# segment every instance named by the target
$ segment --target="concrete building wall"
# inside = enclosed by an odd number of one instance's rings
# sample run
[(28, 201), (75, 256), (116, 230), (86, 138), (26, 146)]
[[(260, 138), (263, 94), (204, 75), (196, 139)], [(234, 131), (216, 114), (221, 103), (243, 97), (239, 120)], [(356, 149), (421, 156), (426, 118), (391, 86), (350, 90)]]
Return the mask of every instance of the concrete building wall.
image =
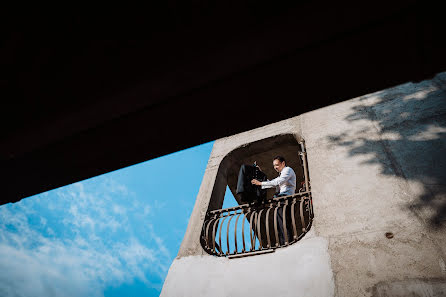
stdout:
[[(446, 296), (446, 72), (417, 84), (409, 83), (323, 108), (283, 121), (216, 141), (211, 155), (188, 227), (178, 255), (168, 273), (161, 296), (397, 296)], [(303, 239), (291, 246), (279, 249), (274, 253), (238, 259), (219, 258), (206, 254), (198, 241), (220, 161), (233, 149), (257, 140), (284, 133), (291, 133), (303, 137), (306, 142), (315, 216), (311, 230)]]

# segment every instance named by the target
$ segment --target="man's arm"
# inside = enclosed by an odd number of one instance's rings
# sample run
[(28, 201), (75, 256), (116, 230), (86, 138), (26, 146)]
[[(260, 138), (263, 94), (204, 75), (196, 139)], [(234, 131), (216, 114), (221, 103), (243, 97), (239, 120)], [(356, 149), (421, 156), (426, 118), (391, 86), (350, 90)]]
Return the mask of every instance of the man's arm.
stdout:
[(291, 172), (287, 167), (283, 169), (280, 176), (270, 181), (259, 182), (259, 184), (257, 184), (262, 186), (262, 189), (275, 187), (279, 186), (291, 178)]

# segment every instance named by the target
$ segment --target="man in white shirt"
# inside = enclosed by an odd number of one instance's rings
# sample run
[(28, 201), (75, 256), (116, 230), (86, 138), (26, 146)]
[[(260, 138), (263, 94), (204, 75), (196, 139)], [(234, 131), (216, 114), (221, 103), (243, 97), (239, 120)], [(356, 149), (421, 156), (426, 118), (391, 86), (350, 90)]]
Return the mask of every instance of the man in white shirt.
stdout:
[[(294, 194), (296, 189), (296, 176), (294, 170), (286, 165), (285, 159), (281, 156), (276, 156), (273, 160), (273, 166), (275, 170), (279, 173), (278, 177), (270, 181), (265, 181), (261, 182), (255, 179), (252, 180), (251, 183), (262, 187), (262, 189), (276, 187), (276, 193), (275, 197), (285, 196)], [(277, 215), (277, 220), (279, 227), (279, 241), (282, 246), (285, 243), (283, 231), (283, 206), (278, 208)]]
[(262, 189), (271, 188), (276, 187), (276, 196), (282, 196), (291, 195), (295, 193), (296, 187), (296, 176), (294, 170), (286, 165), (285, 159), (281, 156), (276, 156), (273, 160), (273, 166), (275, 170), (279, 173), (278, 177), (270, 181), (271, 180), (261, 182), (255, 179), (252, 180), (251, 183), (262, 187)]

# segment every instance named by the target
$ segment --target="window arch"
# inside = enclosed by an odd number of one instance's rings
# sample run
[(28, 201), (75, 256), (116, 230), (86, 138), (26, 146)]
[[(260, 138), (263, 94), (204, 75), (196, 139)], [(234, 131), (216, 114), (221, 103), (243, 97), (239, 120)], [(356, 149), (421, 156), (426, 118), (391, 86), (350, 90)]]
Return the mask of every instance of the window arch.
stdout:
[[(309, 176), (304, 140), (293, 134), (282, 134), (243, 145), (235, 149), (226, 155), (220, 163), (201, 234), (201, 245), (210, 254), (218, 256), (238, 257), (262, 253), (272, 252), (277, 248), (286, 246), (295, 242), (304, 236), (311, 226), (313, 215)], [(274, 190), (268, 190), (266, 199), (260, 203), (243, 204), (240, 195), (236, 194), (237, 180), (241, 164), (253, 164), (255, 160), (265, 174), (271, 179), (277, 176), (272, 166), (272, 158), (277, 155), (281, 155), (285, 157), (287, 165), (294, 169), (297, 183), (296, 194), (284, 197), (273, 198)], [(222, 209), (226, 188), (229, 188), (240, 206)], [(285, 237), (285, 242), (280, 243), (278, 239), (279, 228), (278, 217), (278, 212), (282, 212), (283, 233)]]

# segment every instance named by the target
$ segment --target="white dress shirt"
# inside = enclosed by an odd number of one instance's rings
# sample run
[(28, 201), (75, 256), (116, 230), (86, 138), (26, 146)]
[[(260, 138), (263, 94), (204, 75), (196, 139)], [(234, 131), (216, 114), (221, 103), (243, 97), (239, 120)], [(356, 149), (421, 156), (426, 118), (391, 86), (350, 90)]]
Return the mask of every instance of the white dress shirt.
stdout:
[(263, 189), (276, 187), (276, 189), (279, 189), (279, 194), (283, 194), (290, 195), (294, 194), (296, 189), (296, 177), (295, 173), (293, 169), (287, 166), (282, 169), (283, 170), (279, 173), (279, 177), (275, 178), (275, 179), (262, 182), (261, 183), (262, 190)]

